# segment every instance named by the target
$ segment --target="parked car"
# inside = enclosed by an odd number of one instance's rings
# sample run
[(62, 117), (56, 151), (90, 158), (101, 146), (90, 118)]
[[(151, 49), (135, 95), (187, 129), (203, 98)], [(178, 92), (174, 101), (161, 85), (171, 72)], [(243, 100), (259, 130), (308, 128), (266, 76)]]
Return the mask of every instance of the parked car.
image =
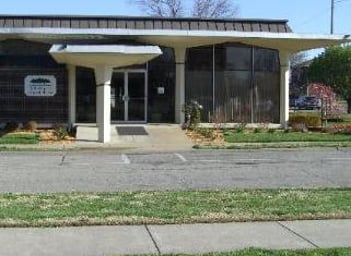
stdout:
[(289, 108), (291, 109), (295, 109), (296, 107), (296, 101), (298, 98), (298, 96), (289, 96)]
[(297, 109), (310, 110), (320, 109), (321, 107), (321, 100), (314, 96), (299, 96), (295, 101), (295, 106)]

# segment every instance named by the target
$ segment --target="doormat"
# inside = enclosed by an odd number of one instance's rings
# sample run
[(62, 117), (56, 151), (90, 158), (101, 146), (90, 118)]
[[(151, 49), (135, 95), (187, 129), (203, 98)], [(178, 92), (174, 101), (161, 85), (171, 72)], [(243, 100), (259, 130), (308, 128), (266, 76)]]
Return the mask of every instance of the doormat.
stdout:
[(118, 135), (123, 136), (147, 136), (148, 134), (144, 127), (140, 126), (118, 126), (116, 128)]

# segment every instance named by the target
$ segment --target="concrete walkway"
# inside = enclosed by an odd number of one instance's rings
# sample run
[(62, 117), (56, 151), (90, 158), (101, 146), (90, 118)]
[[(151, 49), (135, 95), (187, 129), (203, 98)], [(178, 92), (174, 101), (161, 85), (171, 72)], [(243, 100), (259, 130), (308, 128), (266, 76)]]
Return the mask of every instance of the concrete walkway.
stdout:
[[(193, 144), (190, 139), (186, 136), (184, 131), (181, 129), (180, 125), (174, 124), (149, 124), (145, 125), (135, 124), (137, 125), (130, 124), (126, 125), (111, 125), (111, 142), (106, 144), (97, 143), (98, 133), (97, 126), (81, 125), (77, 127), (77, 141), (74, 146), (78, 148), (100, 147), (107, 148), (123, 148), (136, 149), (139, 151), (171, 151), (178, 150), (176, 151), (191, 150), (193, 146)], [(138, 134), (122, 135), (118, 134), (117, 127), (135, 127), (145, 129), (147, 134), (143, 135)]]
[(63, 228), (51, 228), (39, 229), (35, 228), (21, 229), (0, 229), (0, 255), (15, 256), (19, 255), (24, 256), (67, 256), (71, 255), (80, 256), (100, 256), (127, 254), (148, 254), (220, 252), (229, 251), (252, 247), (271, 249), (295, 249), (316, 248), (351, 247), (351, 220), (319, 220), (317, 221), (298, 221), (239, 223), (213, 224), (174, 225), (122, 226), (79, 227)]

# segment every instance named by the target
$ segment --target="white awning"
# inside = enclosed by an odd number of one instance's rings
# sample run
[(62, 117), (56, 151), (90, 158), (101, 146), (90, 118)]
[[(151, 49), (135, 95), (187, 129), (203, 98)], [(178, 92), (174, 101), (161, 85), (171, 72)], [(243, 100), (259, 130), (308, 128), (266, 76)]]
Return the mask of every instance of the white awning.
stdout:
[(118, 45), (53, 45), (49, 52), (57, 62), (92, 68), (103, 65), (115, 67), (119, 67), (138, 64), (142, 64), (162, 54), (161, 49), (157, 46), (140, 46)]
[(328, 35), (308, 34), (286, 33), (256, 32), (228, 31), (214, 31), (208, 30), (204, 31), (192, 30), (170, 30), (164, 29), (160, 30), (132, 29), (94, 29), (90, 28), (86, 29), (60, 28), (0, 28), (0, 40), (13, 37), (20, 38), (27, 40), (37, 40), (41, 42), (56, 42), (60, 40), (73, 40), (78, 39), (82, 40), (87, 39), (96, 41), (106, 39), (120, 40), (122, 38), (130, 39), (139, 42), (152, 45), (159, 45), (176, 48), (187, 48), (199, 46), (229, 42), (241, 43), (270, 48), (291, 53), (323, 47), (327, 47), (344, 43), (350, 43), (351, 39), (350, 35)]

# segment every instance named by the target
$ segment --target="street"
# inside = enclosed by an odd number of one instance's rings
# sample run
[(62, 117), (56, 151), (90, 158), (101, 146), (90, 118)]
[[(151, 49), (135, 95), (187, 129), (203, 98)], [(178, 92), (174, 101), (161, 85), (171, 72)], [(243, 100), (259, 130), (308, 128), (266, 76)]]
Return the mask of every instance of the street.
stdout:
[(268, 150), (204, 150), (183, 152), (161, 153), (123, 153), (115, 151), (72, 151), (50, 152), (0, 152), (0, 192), (26, 193), (67, 192), (77, 191), (84, 192), (159, 190), (227, 189), (244, 188), (333, 187), (346, 187), (351, 185), (351, 148), (325, 148), (323, 149), (290, 149)]

